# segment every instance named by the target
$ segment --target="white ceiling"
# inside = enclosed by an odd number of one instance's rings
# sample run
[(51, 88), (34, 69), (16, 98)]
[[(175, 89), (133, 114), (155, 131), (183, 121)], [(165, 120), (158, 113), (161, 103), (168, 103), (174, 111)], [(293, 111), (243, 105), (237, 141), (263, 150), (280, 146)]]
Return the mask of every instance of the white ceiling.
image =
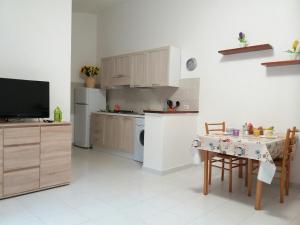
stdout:
[(73, 12), (92, 13), (98, 13), (107, 8), (114, 6), (114, 5), (122, 2), (126, 0), (73, 0)]

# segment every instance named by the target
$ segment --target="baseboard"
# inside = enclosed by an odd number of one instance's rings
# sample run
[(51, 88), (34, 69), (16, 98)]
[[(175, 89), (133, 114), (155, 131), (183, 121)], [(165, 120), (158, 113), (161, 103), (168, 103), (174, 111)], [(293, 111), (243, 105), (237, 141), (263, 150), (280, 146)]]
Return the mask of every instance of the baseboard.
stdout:
[(196, 166), (193, 164), (187, 164), (189, 165), (185, 165), (173, 168), (167, 169), (162, 171), (153, 169), (154, 168), (150, 168), (143, 166), (142, 168), (143, 170), (154, 174), (161, 175), (165, 175), (176, 172), (186, 169)]
[(115, 149), (108, 149), (100, 148), (96, 148), (92, 147), (94, 148), (89, 149), (93, 151), (98, 151), (108, 154), (117, 156), (133, 160), (133, 154), (131, 153), (127, 153), (121, 150)]

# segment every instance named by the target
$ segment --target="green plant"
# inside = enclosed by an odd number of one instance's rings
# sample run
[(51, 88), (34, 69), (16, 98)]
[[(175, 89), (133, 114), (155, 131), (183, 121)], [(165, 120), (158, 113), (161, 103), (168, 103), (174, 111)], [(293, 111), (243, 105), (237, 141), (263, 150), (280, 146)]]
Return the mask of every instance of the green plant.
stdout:
[(293, 43), (292, 48), (291, 50), (287, 50), (286, 52), (292, 54), (300, 54), (300, 50), (297, 51), (299, 43), (298, 39), (297, 41), (296, 39)]
[(239, 39), (240, 43), (245, 43), (243, 44), (247, 43), (246, 37), (244, 33), (242, 32), (240, 32), (239, 34), (238, 41)]

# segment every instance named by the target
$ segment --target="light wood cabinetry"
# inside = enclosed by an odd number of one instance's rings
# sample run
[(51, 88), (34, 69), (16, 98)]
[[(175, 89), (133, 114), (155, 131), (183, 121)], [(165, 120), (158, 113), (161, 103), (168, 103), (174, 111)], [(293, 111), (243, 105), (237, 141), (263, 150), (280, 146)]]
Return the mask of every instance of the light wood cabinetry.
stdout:
[(112, 57), (108, 58), (106, 58), (102, 59), (102, 67), (101, 84), (101, 88), (110, 88), (111, 86), (111, 81), (113, 74), (114, 76), (115, 70), (115, 59)]
[(71, 166), (70, 164), (71, 160), (71, 126), (55, 126), (51, 127), (41, 127), (41, 149), (40, 180), (40, 184), (41, 188), (52, 186), (64, 183), (70, 182), (70, 178)]
[(122, 132), (121, 134), (122, 124), (122, 118), (118, 116), (104, 116), (104, 131), (103, 142), (103, 146), (107, 148), (112, 148), (119, 149), (120, 147), (121, 141)]
[[(181, 56), (179, 49), (171, 46), (161, 48), (138, 52), (128, 54), (124, 55), (111, 57), (102, 59), (103, 74), (102, 75), (102, 88), (109, 88), (113, 86), (129, 85), (132, 87), (154, 87), (167, 86), (178, 87), (179, 85), (180, 74)], [(110, 80), (109, 85), (107, 85), (107, 80)]]
[(40, 141), (40, 127), (23, 127), (21, 128), (8, 128), (4, 129), (4, 146), (15, 145), (30, 144), (39, 143)]
[(131, 86), (134, 87), (146, 87), (150, 86), (150, 83), (147, 74), (147, 58), (148, 56), (146, 52), (142, 52), (140, 53), (136, 53), (131, 55), (131, 73), (132, 79)]
[(21, 194), (30, 191), (37, 190), (39, 187), (39, 168), (32, 168), (30, 169), (18, 170), (16, 171), (8, 172), (4, 174), (4, 196), (9, 196), (17, 194)]
[(134, 145), (134, 135), (135, 123), (135, 119), (131, 117), (124, 117), (123, 116), (122, 121), (121, 134), (122, 132), (120, 148), (129, 153), (133, 153)]
[(169, 54), (168, 49), (156, 49), (158, 50), (149, 51), (148, 61), (147, 66), (147, 73), (149, 77), (151, 86), (168, 86), (169, 76)]
[[(122, 151), (128, 153), (132, 153), (134, 146), (133, 147), (134, 140), (135, 118), (133, 117), (119, 116), (99, 114), (94, 114), (92, 117), (92, 123), (98, 125), (93, 126), (92, 131), (93, 141), (92, 139), (93, 146), (99, 147), (103, 147), (107, 149), (113, 149)], [(101, 125), (101, 128), (96, 127)], [(99, 141), (99, 139), (102, 140), (104, 141)]]
[(14, 146), (4, 147), (4, 162), (5, 162), (4, 166), (4, 170), (5, 172), (13, 170), (17, 170), (26, 168), (35, 167), (40, 165), (40, 146), (39, 144), (36, 144), (32, 145), (20, 145)]
[(92, 145), (98, 146), (102, 146), (104, 145), (103, 141), (105, 121), (105, 117), (97, 114), (92, 114), (91, 132), (92, 138), (91, 136)]
[(71, 127), (69, 123), (52, 124), (48, 124), (36, 122), (37, 123), (8, 123), (0, 124), (0, 198), (4, 198), (52, 187), (66, 184), (70, 182), (71, 152)]
[(0, 199), (3, 195), (3, 129), (0, 129)]
[(121, 55), (123, 56), (119, 56), (115, 57), (115, 72), (112, 77), (111, 85), (113, 86), (117, 86), (130, 85), (131, 83), (131, 57), (128, 55)]

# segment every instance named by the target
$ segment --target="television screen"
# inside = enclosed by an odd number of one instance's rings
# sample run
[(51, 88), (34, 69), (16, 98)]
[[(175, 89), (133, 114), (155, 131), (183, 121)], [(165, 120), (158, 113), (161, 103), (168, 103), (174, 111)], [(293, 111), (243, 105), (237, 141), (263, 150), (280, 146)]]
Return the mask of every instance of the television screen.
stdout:
[(20, 80), (14, 79), (0, 78), (0, 118), (49, 118), (49, 82), (37, 81)]

